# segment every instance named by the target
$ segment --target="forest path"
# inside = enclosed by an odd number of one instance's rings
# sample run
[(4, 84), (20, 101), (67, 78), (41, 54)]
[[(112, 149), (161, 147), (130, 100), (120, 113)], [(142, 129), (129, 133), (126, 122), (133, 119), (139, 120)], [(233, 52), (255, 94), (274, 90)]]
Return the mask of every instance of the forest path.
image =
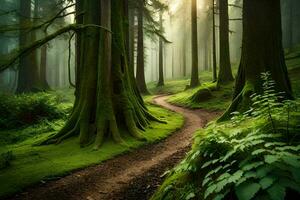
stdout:
[(184, 126), (167, 138), (159, 143), (145, 146), (141, 148), (107, 161), (101, 164), (84, 169), (67, 176), (61, 179), (36, 186), (31, 188), (25, 192), (16, 196), (11, 199), (50, 200), (114, 200), (128, 199), (132, 200), (136, 199), (140, 200), (144, 200), (148, 199), (162, 182), (164, 178), (160, 176), (167, 170), (173, 167), (184, 158), (186, 154), (190, 149), (193, 133), (198, 129), (206, 125), (208, 121), (213, 119), (220, 113), (216, 112), (210, 112), (203, 110), (190, 110), (172, 105), (166, 102), (167, 96), (158, 96), (154, 98), (154, 103), (158, 105), (183, 115), (185, 119)]

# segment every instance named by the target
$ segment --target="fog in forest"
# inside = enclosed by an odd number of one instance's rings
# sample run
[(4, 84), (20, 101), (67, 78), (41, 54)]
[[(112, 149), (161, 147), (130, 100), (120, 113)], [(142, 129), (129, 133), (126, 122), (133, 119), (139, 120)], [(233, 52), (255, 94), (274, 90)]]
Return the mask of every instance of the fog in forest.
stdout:
[[(163, 43), (163, 55), (164, 77), (167, 79), (173, 79), (185, 77), (189, 77), (191, 73), (191, 1), (187, 0), (169, 0), (163, 2), (168, 5), (168, 9), (164, 11), (162, 15), (164, 36), (168, 41)], [(66, 34), (57, 38), (46, 44), (46, 78), (48, 83), (51, 88), (62, 88), (69, 87), (71, 82), (75, 82), (75, 37), (73, 36), (69, 42), (71, 34)], [(213, 53), (213, 48), (212, 32), (213, 28), (212, 15), (212, 0), (198, 0), (197, 20), (198, 28), (198, 65), (201, 76), (201, 71), (212, 71)], [(14, 12), (18, 7), (18, 1), (6, 0), (2, 2), (1, 14), (1, 25), (3, 29), (0, 34), (1, 46), (1, 54), (6, 55), (18, 48), (19, 41), (17, 32), (13, 31), (5, 31), (7, 25), (14, 26), (19, 20), (18, 16), (19, 12)], [(242, 36), (242, 0), (229, 0), (229, 29), (230, 59), (232, 65), (238, 65), (240, 60)], [(297, 6), (290, 7), (292, 0), (282, 0), (282, 13), (283, 41), (284, 47), (291, 47), (299, 43), (300, 39), (300, 22), (298, 19), (300, 12)], [(156, 35), (144, 33), (145, 63), (145, 76), (146, 82), (158, 81), (159, 53), (159, 37)], [(1, 90), (11, 92), (15, 91), (17, 87), (18, 77), (17, 62), (14, 67), (6, 70), (0, 74)], [(57, 19), (52, 26), (47, 29), (48, 34), (67, 24), (73, 23), (75, 19), (73, 13), (75, 8), (71, 3), (65, 3), (60, 6), (70, 6), (64, 12), (65, 17)], [(43, 23), (44, 20), (39, 19), (55, 16), (57, 10), (51, 9), (56, 7), (42, 2), (38, 11), (35, 23)], [(216, 9), (215, 23), (216, 39), (216, 54), (217, 66), (219, 62), (219, 17)], [(41, 54), (42, 48), (37, 49), (36, 62), (41, 65)], [(43, 30), (37, 30), (36, 39), (42, 38), (45, 34)], [(155, 13), (154, 18), (159, 22), (159, 14)], [(136, 37), (135, 42), (135, 58), (136, 56), (137, 41)], [(70, 76), (69, 73), (68, 64), (70, 55)], [(137, 26), (137, 16), (135, 16), (135, 26)], [(135, 38), (137, 35), (137, 30), (135, 30)], [(300, 3), (294, 1), (295, 5)], [(33, 11), (35, 5), (32, 3)], [(68, 50), (71, 45), (71, 51)], [(136, 67), (136, 58), (135, 60), (135, 69)]]

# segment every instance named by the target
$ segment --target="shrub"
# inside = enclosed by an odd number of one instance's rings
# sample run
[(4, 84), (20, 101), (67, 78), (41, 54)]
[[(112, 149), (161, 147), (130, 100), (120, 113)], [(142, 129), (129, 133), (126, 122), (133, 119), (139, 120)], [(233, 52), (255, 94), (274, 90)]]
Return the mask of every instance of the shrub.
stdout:
[(37, 93), (35, 94), (9, 95), (5, 94), (0, 94), (0, 129), (9, 129), (32, 124), (44, 119), (50, 120), (59, 118), (64, 117), (66, 113), (57, 106), (60, 104), (59, 98), (56, 95), (44, 93)]

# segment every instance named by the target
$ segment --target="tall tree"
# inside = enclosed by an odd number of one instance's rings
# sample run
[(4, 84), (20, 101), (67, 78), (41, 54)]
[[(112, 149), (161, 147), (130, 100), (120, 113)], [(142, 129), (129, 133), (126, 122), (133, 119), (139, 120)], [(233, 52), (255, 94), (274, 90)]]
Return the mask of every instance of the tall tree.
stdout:
[(218, 85), (233, 81), (233, 77), (231, 67), (230, 59), (229, 42), (229, 25), (228, 4), (228, 0), (219, 0), (219, 17), (220, 25), (219, 29), (220, 39), (220, 57), (218, 81)]
[[(19, 73), (18, 84), (16, 92), (18, 93), (35, 92), (41, 90), (39, 71), (37, 60), (37, 55), (35, 50), (28, 55), (20, 58), (19, 65)], [(20, 29), (19, 44), (20, 48), (24, 48), (29, 44), (36, 40), (36, 31), (29, 31), (25, 28), (33, 24), (32, 17), (32, 11), (31, 0), (20, 0), (20, 13), (23, 13), (20, 16)]]
[(144, 45), (144, 16), (143, 18), (144, 12), (144, 2), (143, 0), (139, 0), (138, 15), (138, 31), (137, 38), (138, 36), (137, 45), (137, 59), (136, 76), (136, 80), (139, 91), (143, 94), (147, 94), (150, 92), (148, 92), (146, 83), (145, 78), (145, 68)]
[[(95, 148), (99, 148), (105, 139), (110, 137), (117, 142), (122, 142), (122, 137), (119, 131), (120, 126), (128, 130), (131, 135), (136, 138), (143, 139), (141, 131), (147, 126), (150, 120), (158, 120), (150, 114), (144, 104), (143, 100), (138, 92), (132, 69), (128, 67), (127, 49), (126, 49), (128, 25), (127, 23), (128, 17), (124, 13), (127, 6), (127, 1), (123, 0), (82, 0), (85, 12), (83, 18), (83, 25), (88, 25), (82, 31), (81, 39), (82, 43), (81, 53), (79, 81), (79, 85), (72, 114), (61, 131), (47, 139), (44, 143), (60, 142), (62, 140), (75, 135), (79, 135), (79, 140), (81, 145), (86, 145), (94, 140)], [(107, 29), (100, 28), (98, 27), (104, 27)]]
[(192, 29), (192, 67), (191, 76), (190, 87), (192, 88), (197, 86), (200, 84), (198, 70), (198, 40), (197, 21), (197, 0), (192, 0), (191, 9), (191, 17), (192, 25), (191, 23)]
[(216, 27), (215, 18), (215, 0), (212, 0), (212, 45), (213, 67), (212, 66), (213, 72), (213, 82), (217, 81), (217, 66), (216, 49), (216, 36), (215, 25)]
[[(164, 67), (163, 50), (163, 40), (160, 36), (159, 41), (159, 77), (157, 86), (159, 87), (160, 86), (164, 86)], [(162, 31), (163, 27), (162, 10), (159, 15), (160, 30)]]
[(220, 119), (221, 120), (227, 119), (231, 113), (237, 110), (245, 110), (249, 109), (250, 103), (250, 96), (254, 93), (261, 93), (262, 89), (262, 83), (260, 79), (261, 72), (269, 71), (273, 80), (276, 82), (276, 91), (284, 92), (284, 96), (288, 99), (293, 99), (292, 90), (283, 53), (282, 40), (281, 17), (280, 0), (245, 0), (243, 6), (243, 37), (241, 61), (238, 72), (232, 104)]

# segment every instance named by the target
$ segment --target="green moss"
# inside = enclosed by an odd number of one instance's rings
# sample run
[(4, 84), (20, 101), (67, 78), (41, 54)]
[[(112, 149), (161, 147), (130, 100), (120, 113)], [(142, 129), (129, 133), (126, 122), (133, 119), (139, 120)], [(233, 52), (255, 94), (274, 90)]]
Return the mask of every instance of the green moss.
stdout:
[(168, 124), (163, 124), (156, 122), (151, 123), (147, 129), (143, 134), (148, 141), (142, 142), (135, 139), (127, 133), (123, 131), (124, 139), (127, 145), (120, 145), (110, 140), (104, 143), (102, 147), (98, 151), (94, 151), (92, 145), (85, 148), (80, 148), (78, 138), (72, 138), (65, 141), (58, 145), (33, 146), (34, 143), (56, 132), (65, 124), (62, 120), (51, 122), (44, 122), (34, 126), (12, 131), (0, 131), (0, 135), (5, 135), (10, 134), (9, 138), (1, 137), (1, 142), (0, 153), (12, 152), (15, 158), (10, 161), (10, 167), (0, 171), (0, 196), (4, 196), (18, 192), (20, 192), (23, 188), (39, 182), (39, 181), (64, 176), (72, 171), (96, 164), (120, 154), (124, 153), (148, 143), (152, 143), (157, 141), (166, 137), (183, 125), (183, 117), (180, 115), (153, 105), (148, 105), (150, 112), (168, 122)]
[[(179, 78), (170, 80), (165, 80), (165, 85), (160, 87), (157, 87), (157, 82), (152, 82), (147, 85), (148, 88), (151, 94), (175, 94), (184, 91), (190, 83), (190, 77), (181, 77), (183, 78)], [(201, 82), (207, 82), (212, 81), (212, 72), (206, 71), (201, 71), (200, 74), (199, 78)]]
[(226, 109), (227, 106), (229, 106), (232, 98), (232, 90), (233, 84), (228, 84), (219, 88), (218, 90), (210, 90), (211, 92), (212, 97), (208, 99), (205, 101), (194, 101), (192, 97), (199, 91), (204, 90), (208, 88), (214, 88), (216, 87), (216, 83), (212, 83), (208, 82), (209, 83), (204, 83), (200, 86), (196, 88), (184, 91), (179, 93), (172, 96), (168, 99), (169, 102), (174, 104), (186, 107), (193, 109), (197, 109), (202, 108), (209, 110), (222, 110)]

